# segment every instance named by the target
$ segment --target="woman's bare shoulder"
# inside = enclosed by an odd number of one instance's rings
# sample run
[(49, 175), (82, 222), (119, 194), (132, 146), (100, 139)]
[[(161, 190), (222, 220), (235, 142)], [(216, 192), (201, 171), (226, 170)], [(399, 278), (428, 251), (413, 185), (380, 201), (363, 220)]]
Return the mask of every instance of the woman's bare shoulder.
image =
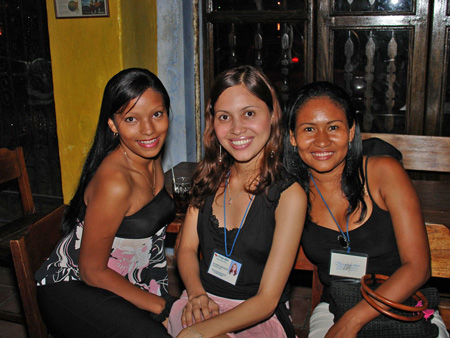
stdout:
[(367, 171), (368, 175), (380, 175), (380, 176), (399, 173), (404, 173), (405, 171), (402, 165), (398, 160), (393, 157), (389, 156), (372, 156), (364, 159), (367, 161)]
[(302, 200), (306, 200), (306, 194), (304, 190), (300, 185), (298, 182), (295, 182), (285, 190), (282, 194), (283, 197), (283, 195), (288, 198), (294, 198)]
[(367, 163), (367, 179), (372, 190), (376, 188), (388, 190), (398, 186), (400, 187), (404, 187), (406, 183), (410, 184), (410, 178), (403, 166), (397, 159), (389, 156), (373, 156), (366, 159)]
[(129, 169), (113, 157), (109, 155), (103, 161), (98, 168), (86, 190), (86, 198), (100, 194), (102, 198), (111, 198), (126, 199), (131, 195), (132, 187), (132, 181)]
[(281, 195), (277, 210), (284, 210), (286, 211), (294, 209), (295, 210), (301, 209), (306, 209), (307, 199), (306, 193), (299, 183), (295, 182), (285, 190)]

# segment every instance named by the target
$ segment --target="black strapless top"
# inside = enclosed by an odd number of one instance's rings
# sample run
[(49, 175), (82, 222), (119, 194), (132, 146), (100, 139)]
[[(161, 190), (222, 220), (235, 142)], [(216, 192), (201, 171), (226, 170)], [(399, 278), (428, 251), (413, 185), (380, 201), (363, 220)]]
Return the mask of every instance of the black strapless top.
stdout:
[(116, 237), (135, 239), (138, 238), (143, 238), (152, 236), (162, 228), (171, 222), (175, 216), (175, 205), (173, 200), (164, 187), (151, 201), (134, 214), (129, 216), (125, 216), (117, 232)]

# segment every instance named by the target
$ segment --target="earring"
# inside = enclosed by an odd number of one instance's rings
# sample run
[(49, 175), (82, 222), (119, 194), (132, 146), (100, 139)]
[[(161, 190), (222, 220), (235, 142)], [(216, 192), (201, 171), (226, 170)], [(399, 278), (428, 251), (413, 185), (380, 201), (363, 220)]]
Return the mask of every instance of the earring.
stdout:
[(222, 147), (223, 146), (219, 145), (219, 163), (222, 163)]
[(118, 136), (118, 133), (117, 132), (113, 132), (113, 136), (116, 137)]
[(270, 158), (274, 158), (275, 154), (273, 150), (270, 152)]
[(293, 149), (294, 153), (298, 153), (298, 151), (297, 146), (293, 146)]

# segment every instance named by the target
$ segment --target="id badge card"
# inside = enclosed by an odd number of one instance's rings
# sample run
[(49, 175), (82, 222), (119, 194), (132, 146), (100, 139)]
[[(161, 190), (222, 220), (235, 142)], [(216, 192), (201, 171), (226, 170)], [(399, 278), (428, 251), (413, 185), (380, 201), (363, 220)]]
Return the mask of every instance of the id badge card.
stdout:
[(235, 285), (241, 269), (242, 264), (232, 259), (221, 254), (214, 250), (213, 256), (208, 270), (208, 273), (216, 277), (233, 285)]
[(330, 275), (351, 278), (359, 279), (366, 274), (367, 263), (368, 259), (368, 255), (364, 253), (359, 253), (353, 252), (349, 253), (345, 251), (341, 250), (331, 250), (330, 265)]

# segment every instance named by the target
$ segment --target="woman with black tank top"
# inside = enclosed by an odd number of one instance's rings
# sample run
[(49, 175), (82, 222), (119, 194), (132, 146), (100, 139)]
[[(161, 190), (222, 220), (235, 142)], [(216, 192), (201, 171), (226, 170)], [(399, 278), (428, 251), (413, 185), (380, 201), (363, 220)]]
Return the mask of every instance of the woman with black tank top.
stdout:
[(263, 338), (296, 336), (290, 319), (287, 306), (288, 296), (287, 280), (293, 265), (298, 248), (306, 211), (306, 196), (299, 184), (282, 169), (282, 150), (281, 111), (273, 88), (264, 74), (249, 65), (228, 70), (218, 76), (212, 88), (206, 112), (206, 124), (204, 134), (204, 156), (194, 175), (190, 206), (181, 233), (181, 238), (177, 254), (177, 264), (186, 289), (179, 300), (174, 304), (169, 319), (169, 333), (175, 337), (248, 337)]
[[(364, 263), (354, 264), (350, 277), (357, 278), (367, 272), (391, 276), (376, 291), (383, 296), (397, 302), (402, 302), (408, 298), (426, 282), (430, 275), (430, 256), (424, 222), (418, 197), (409, 177), (397, 159), (387, 156), (363, 157), (359, 125), (348, 95), (339, 87), (329, 82), (320, 82), (307, 85), (302, 89), (287, 114), (288, 134), (285, 140), (285, 163), (289, 171), (296, 176), (308, 195), (308, 212), (301, 243), (308, 258), (318, 266), (319, 276), (324, 287), (322, 302), (315, 309), (311, 317), (309, 337), (355, 337), (362, 326), (381, 314), (363, 300), (349, 310), (335, 323), (329, 309), (329, 288), (331, 280), (346, 277), (349, 272), (338, 269), (354, 259)], [(439, 315), (435, 313), (433, 321), (439, 326), (441, 337), (449, 337)]]
[(55, 338), (66, 337), (170, 337), (165, 327), (172, 302), (167, 289), (168, 281), (167, 266), (164, 247), (165, 229), (175, 215), (174, 201), (164, 188), (164, 176), (161, 164), (161, 151), (168, 133), (170, 101), (167, 91), (157, 76), (147, 70), (133, 68), (121, 71), (109, 80), (105, 89), (95, 137), (85, 162), (78, 187), (66, 211), (62, 225), (63, 237), (49, 258), (36, 273), (38, 302), (45, 322), (50, 332)]

